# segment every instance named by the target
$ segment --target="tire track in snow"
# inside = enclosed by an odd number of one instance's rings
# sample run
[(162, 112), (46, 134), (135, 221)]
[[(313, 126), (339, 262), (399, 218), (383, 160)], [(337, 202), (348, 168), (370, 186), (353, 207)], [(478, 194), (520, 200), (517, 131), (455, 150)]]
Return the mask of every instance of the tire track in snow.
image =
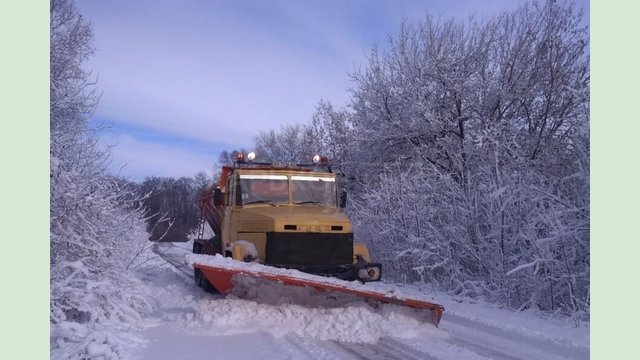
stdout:
[[(589, 358), (589, 349), (560, 343), (551, 339), (533, 336), (502, 328), (454, 314), (448, 313), (440, 327), (450, 334), (446, 339), (431, 338), (424, 342), (417, 339), (403, 339), (383, 338), (376, 344), (341, 343), (336, 341), (321, 341), (308, 339), (292, 334), (284, 337), (285, 343), (290, 344), (293, 351), (300, 352), (301, 356), (318, 360), (341, 359), (410, 360), (423, 359), (427, 360), (440, 359), (498, 359), (503, 360), (526, 359), (542, 359), (557, 360)], [(164, 246), (154, 246), (154, 251), (170, 265), (171, 270), (186, 282), (193, 283), (193, 270), (184, 261), (184, 255), (190, 251), (176, 246), (161, 244)]]
[(492, 359), (501, 360), (520, 360), (521, 358), (511, 356), (511, 355), (495, 350), (467, 341), (457, 338), (447, 340), (447, 342), (453, 345), (458, 346), (462, 348), (470, 350), (480, 355), (485, 356)]
[(356, 352), (348, 348), (343, 347), (341, 343), (336, 341), (325, 340), (320, 342), (324, 348), (330, 349), (334, 354), (339, 355), (339, 359), (343, 359), (366, 360), (367, 358)]
[(328, 348), (323, 346), (319, 346), (320, 342), (314, 342), (295, 334), (287, 334), (282, 338), (294, 347), (301, 351), (305, 359), (324, 360), (339, 360), (344, 359), (344, 357), (335, 355), (330, 352), (327, 352)]
[[(510, 354), (512, 349), (519, 353), (527, 353), (521, 350), (526, 349), (530, 350), (529, 354), (538, 354), (536, 358), (555, 359), (589, 359), (590, 355), (589, 349), (559, 343), (549, 339), (540, 338), (519, 333), (515, 331), (511, 331), (453, 314), (447, 315), (447, 323), (445, 327), (452, 335), (450, 342), (457, 342), (460, 344), (471, 344), (476, 350), (480, 348), (491, 351), (500, 353), (500, 351), (495, 349), (507, 349)], [(505, 359), (514, 358), (521, 358), (503, 353)], [(493, 344), (494, 349), (488, 348), (486, 344)]]
[(459, 359), (472, 360), (493, 360), (494, 358), (483, 355), (465, 346), (458, 345), (449, 342), (444, 339), (433, 338), (423, 339), (411, 338), (413, 339), (383, 339), (383, 341), (395, 344), (406, 351), (412, 351), (416, 352), (422, 356), (421, 359), (451, 359), (455, 360)]
[[(353, 359), (376, 360), (433, 360), (438, 358), (429, 354), (392, 340), (382, 340), (380, 344), (369, 344), (343, 343), (335, 341), (314, 341), (307, 339), (295, 334), (289, 334), (282, 338), (306, 358), (320, 360)], [(172, 271), (187, 283), (193, 283), (192, 269), (184, 263), (183, 254), (176, 254), (156, 246), (153, 251), (157, 254), (169, 264)], [(169, 248), (173, 250), (183, 250), (178, 247), (171, 245)], [(180, 251), (186, 253), (188, 251)]]
[(337, 343), (341, 347), (359, 359), (380, 360), (404, 360), (404, 359), (395, 355), (390, 352), (386, 351), (378, 346), (369, 344), (345, 343)]
[[(166, 251), (161, 251), (156, 243), (153, 248), (153, 251), (170, 265), (171, 265), (171, 270), (175, 273), (182, 279), (188, 282), (193, 283), (193, 272), (192, 268), (187, 265), (184, 261), (184, 257), (181, 255), (177, 257), (170, 254)], [(178, 247), (172, 246), (170, 247), (175, 249)]]
[(436, 360), (437, 358), (427, 353), (414, 349), (391, 338), (384, 338), (380, 340), (380, 344), (382, 344), (389, 348), (396, 350), (396, 351), (405, 355), (407, 359), (430, 360)]
[(374, 344), (345, 343), (337, 342), (332, 342), (341, 348), (347, 350), (350, 354), (355, 355), (357, 359), (384, 360), (434, 360), (438, 359), (430, 355), (407, 347), (401, 344), (397, 343), (394, 345), (389, 339), (381, 339), (378, 343)]

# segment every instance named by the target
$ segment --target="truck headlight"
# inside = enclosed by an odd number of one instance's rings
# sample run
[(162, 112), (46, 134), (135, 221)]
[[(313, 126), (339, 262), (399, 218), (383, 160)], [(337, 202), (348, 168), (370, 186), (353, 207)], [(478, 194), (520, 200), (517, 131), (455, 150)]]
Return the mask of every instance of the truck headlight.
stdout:
[(362, 280), (371, 281), (376, 281), (380, 279), (380, 270), (379, 266), (375, 266), (371, 265), (373, 266), (367, 266), (360, 269), (359, 269), (358, 273), (358, 277)]

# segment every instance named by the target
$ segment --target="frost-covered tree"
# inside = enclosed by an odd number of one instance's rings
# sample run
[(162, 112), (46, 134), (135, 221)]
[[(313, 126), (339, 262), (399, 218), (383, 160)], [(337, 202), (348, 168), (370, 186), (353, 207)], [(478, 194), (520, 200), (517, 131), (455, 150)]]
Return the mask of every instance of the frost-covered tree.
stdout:
[(349, 112), (334, 109), (333, 105), (326, 101), (320, 101), (317, 107), (308, 130), (312, 138), (317, 152), (328, 157), (335, 171), (342, 173), (342, 166), (353, 166), (353, 159), (347, 158), (351, 153), (349, 150), (352, 145), (348, 142), (351, 141)]
[(294, 163), (309, 163), (314, 154), (316, 154), (318, 146), (311, 129), (303, 125), (296, 124), (294, 125), (284, 125), (277, 131), (272, 129), (260, 132), (254, 139), (255, 145), (255, 150), (262, 161)]
[[(105, 171), (109, 160), (108, 152), (99, 146), (96, 131), (90, 128), (89, 119), (99, 100), (93, 75), (82, 66), (93, 51), (91, 24), (80, 15), (70, 0), (52, 0), (50, 4), (50, 259), (50, 312), (52, 357), (83, 358), (87, 343), (92, 341), (91, 329), (100, 323), (129, 321), (139, 317), (139, 311), (147, 309), (149, 305), (143, 296), (136, 293), (137, 280), (129, 274), (145, 261), (148, 254), (142, 211), (134, 188), (123, 181), (108, 175)], [(55, 350), (65, 342), (77, 343), (78, 347), (72, 353), (60, 354)]]
[(138, 187), (140, 196), (144, 197), (142, 204), (148, 212), (147, 221), (147, 229), (150, 234), (150, 240), (157, 241), (187, 241), (188, 235), (192, 233), (197, 226), (200, 215), (196, 202), (197, 196), (202, 189), (214, 181), (204, 173), (198, 173), (195, 178), (183, 177), (179, 178), (161, 177), (147, 177)]
[(534, 308), (583, 314), (589, 309), (589, 81), (588, 28), (582, 24), (582, 14), (571, 1), (528, 2), (519, 8), (487, 19), (461, 21), (427, 17), (417, 24), (402, 23), (398, 34), (390, 38), (389, 51), (372, 50), (368, 65), (354, 74), (350, 111), (334, 111), (329, 104), (321, 103), (314, 119), (322, 146), (337, 150), (352, 196), (351, 208), (359, 236), (383, 257), (390, 278), (428, 281), (456, 293), (489, 298), (516, 308)]

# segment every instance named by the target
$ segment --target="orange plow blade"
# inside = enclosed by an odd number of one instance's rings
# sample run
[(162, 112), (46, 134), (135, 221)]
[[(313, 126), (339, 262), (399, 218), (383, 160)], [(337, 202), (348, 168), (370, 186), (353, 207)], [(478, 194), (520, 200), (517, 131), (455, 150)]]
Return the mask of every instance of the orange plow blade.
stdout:
[(373, 299), (383, 303), (387, 303), (410, 307), (415, 309), (428, 311), (429, 320), (437, 327), (444, 311), (444, 306), (423, 300), (413, 299), (397, 296), (391, 291), (384, 292), (371, 289), (365, 289), (366, 285), (355, 282), (348, 282), (332, 278), (326, 278), (290, 270), (273, 268), (274, 272), (257, 270), (271, 268), (258, 264), (244, 268), (237, 266), (229, 267), (210, 263), (204, 264), (194, 261), (191, 266), (200, 270), (212, 286), (216, 288), (221, 294), (229, 294), (234, 288), (233, 276), (247, 276), (291, 286), (310, 287), (322, 292), (330, 291), (353, 295), (366, 299)]

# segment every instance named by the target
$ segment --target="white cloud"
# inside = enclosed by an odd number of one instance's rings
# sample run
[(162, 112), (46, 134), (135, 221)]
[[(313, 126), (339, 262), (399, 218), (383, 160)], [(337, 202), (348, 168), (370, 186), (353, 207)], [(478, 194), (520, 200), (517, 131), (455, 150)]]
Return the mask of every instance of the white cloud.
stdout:
[[(516, 6), (525, 0), (462, 0), (440, 1), (406, 0), (388, 1), (271, 1), (267, 2), (236, 0), (231, 2), (211, 1), (114, 1), (81, 1), (76, 5), (94, 24), (96, 54), (89, 64), (99, 75), (98, 86), (103, 95), (96, 117), (142, 129), (169, 134), (174, 138), (191, 139), (231, 150), (251, 146), (253, 137), (261, 130), (279, 127), (284, 124), (309, 122), (319, 99), (329, 100), (339, 107), (345, 106), (349, 98), (348, 89), (351, 85), (347, 74), (360, 66), (366, 65), (366, 55), (375, 43), (385, 45), (388, 34), (397, 31), (402, 17), (416, 23), (427, 12), (436, 15), (465, 17), (473, 13), (488, 15)], [(192, 174), (191, 168), (198, 168), (205, 162), (201, 153), (184, 149), (171, 149), (165, 145), (124, 137), (117, 139), (121, 145), (114, 150), (114, 161), (130, 163), (124, 172), (136, 177), (155, 174)], [(158, 159), (157, 153), (169, 156), (172, 161)]]
[[(291, 43), (276, 37), (266, 29), (246, 22), (247, 19), (228, 9), (204, 8), (211, 14), (197, 14), (198, 8), (175, 9), (175, 13), (158, 10), (150, 12), (133, 4), (115, 18), (98, 13), (92, 14), (96, 35), (97, 54), (91, 65), (100, 76), (99, 87), (104, 94), (96, 116), (171, 133), (184, 137), (236, 146), (247, 146), (259, 130), (277, 127), (284, 123), (300, 123), (309, 121), (320, 98), (330, 100), (340, 106), (346, 103), (348, 82), (346, 74), (364, 51), (336, 29), (313, 22), (313, 27), (299, 27), (304, 33), (294, 40), (308, 41), (308, 44)], [(292, 18), (291, 13), (287, 19), (302, 23), (304, 19)], [(315, 45), (324, 42), (323, 48)]]
[(365, 55), (374, 43), (385, 43), (387, 34), (398, 30), (400, 20), (405, 16), (412, 22), (422, 18), (426, 10), (436, 15), (465, 17), (472, 13), (491, 14), (506, 8), (512, 8), (522, 1), (468, 0), (436, 1), (400, 0), (392, 2), (374, 1), (320, 1), (300, 2), (284, 1), (260, 2), (239, 0), (231, 2), (203, 2), (186, 0), (181, 2), (167, 1), (134, 1), (80, 2), (81, 9), (94, 22), (96, 55), (90, 64), (100, 76), (98, 85), (104, 96), (95, 116), (203, 141), (229, 144), (229, 148), (248, 146), (258, 131), (278, 127), (285, 123), (303, 123), (309, 121), (320, 99), (329, 100), (339, 107), (346, 105), (349, 97), (347, 90), (350, 84), (347, 73), (366, 63)]
[(103, 137), (103, 142), (108, 145), (115, 145), (111, 150), (112, 160), (110, 168), (112, 172), (134, 180), (141, 180), (148, 176), (164, 176), (171, 177), (192, 176), (201, 170), (212, 176), (217, 154), (208, 155), (187, 149), (158, 144), (138, 139), (130, 135), (107, 136)]

